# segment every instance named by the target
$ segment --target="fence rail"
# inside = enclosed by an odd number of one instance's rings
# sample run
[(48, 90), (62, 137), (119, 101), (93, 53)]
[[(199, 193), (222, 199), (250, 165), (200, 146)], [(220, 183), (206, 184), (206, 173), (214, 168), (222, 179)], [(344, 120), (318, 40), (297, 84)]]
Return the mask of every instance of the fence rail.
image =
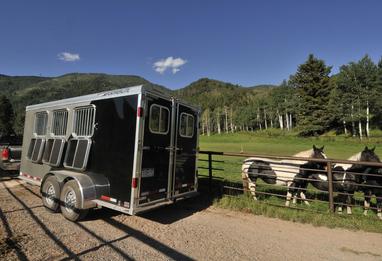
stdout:
[[(225, 179), (221, 177), (214, 176), (214, 171), (224, 171), (224, 168), (220, 167), (227, 161), (221, 159), (222, 157), (227, 158), (259, 158), (279, 161), (280, 166), (276, 167), (281, 169), (284, 168), (283, 172), (288, 172), (288, 168), (292, 168), (287, 164), (294, 164), (290, 162), (282, 162), (282, 160), (299, 161), (310, 161), (325, 164), (325, 170), (313, 170), (319, 173), (321, 173), (327, 177), (327, 191), (324, 191), (315, 189), (314, 193), (322, 193), (327, 196), (327, 200), (312, 199), (297, 197), (296, 198), (301, 200), (305, 200), (308, 202), (316, 201), (321, 202), (327, 202), (330, 212), (335, 212), (335, 205), (341, 206), (345, 203), (335, 201), (335, 194), (339, 196), (354, 196), (354, 194), (348, 193), (345, 191), (335, 191), (335, 187), (342, 182), (334, 179), (332, 174), (346, 173), (343, 171), (333, 170), (333, 166), (336, 164), (356, 164), (371, 167), (382, 168), (382, 163), (378, 162), (356, 161), (337, 159), (323, 159), (288, 156), (281, 156), (257, 154), (228, 152), (208, 151), (199, 151), (199, 154), (206, 155), (208, 159), (199, 159), (200, 162), (207, 163), (207, 166), (201, 166), (197, 168), (199, 169), (208, 171), (208, 175), (204, 175), (200, 174), (199, 176), (208, 177), (208, 189), (211, 193), (212, 189), (213, 179)], [(271, 191), (256, 191), (256, 194), (262, 195), (275, 196), (281, 198), (286, 198), (286, 195), (282, 195)], [(382, 181), (382, 175), (370, 173), (349, 172), (346, 172), (355, 176), (372, 177), (381, 177)], [(222, 187), (225, 189), (241, 191), (241, 193), (250, 193), (252, 192), (244, 187), (240, 188), (231, 185), (227, 185)], [(360, 188), (380, 189), (382, 192), (382, 184), (356, 184)], [(295, 177), (296, 180), (303, 180), (307, 182), (319, 182), (316, 179)], [(308, 188), (301, 188), (289, 186), (288, 189), (299, 189), (306, 192), (308, 191), (312, 192), (312, 189)], [(237, 164), (237, 175), (241, 175), (241, 165)], [(261, 174), (262, 177), (274, 177), (271, 172), (269, 174), (265, 173)], [(364, 199), (370, 199), (373, 195), (367, 195), (363, 195)], [(382, 200), (382, 196), (374, 196), (377, 200)], [(307, 169), (299, 168), (299, 170), (303, 170), (312, 171), (313, 169), (305, 168)], [(349, 202), (346, 206), (358, 206)], [(265, 187), (274, 185), (268, 184), (262, 184)], [(378, 209), (373, 207), (369, 207), (369, 209)], [(219, 160), (215, 158), (219, 156)], [(296, 170), (289, 170), (292, 172)], [(263, 167), (268, 165), (264, 164)]]

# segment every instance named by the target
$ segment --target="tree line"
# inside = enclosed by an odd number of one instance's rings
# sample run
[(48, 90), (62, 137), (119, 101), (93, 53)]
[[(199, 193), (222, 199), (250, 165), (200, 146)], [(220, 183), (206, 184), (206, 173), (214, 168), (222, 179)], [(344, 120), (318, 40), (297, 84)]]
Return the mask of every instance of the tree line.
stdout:
[(340, 67), (339, 73), (331, 76), (332, 67), (327, 65), (324, 61), (311, 54), (303, 64), (299, 65), (295, 74), (291, 75), (289, 79), (284, 81), (278, 86), (263, 92), (246, 92), (243, 96), (237, 95), (235, 99), (220, 106), (204, 106), (201, 118), (201, 133), (208, 135), (215, 133), (242, 131), (253, 131), (274, 128), (278, 128), (288, 131), (293, 130), (302, 136), (310, 136), (319, 135), (331, 130), (341, 133), (361, 138), (370, 136), (370, 128), (381, 128), (382, 114), (382, 60), (376, 65), (368, 55), (358, 61), (349, 63)]
[[(305, 62), (299, 66), (294, 74), (277, 86), (265, 86), (245, 87), (206, 78), (199, 79), (184, 88), (173, 91), (159, 86), (162, 90), (200, 106), (202, 110), (200, 120), (201, 134), (205, 135), (229, 133), (240, 131), (253, 131), (271, 129), (278, 129), (295, 132), (303, 136), (310, 136), (319, 135), (333, 130), (337, 133), (362, 138), (370, 136), (370, 130), (382, 127), (382, 58), (377, 64), (367, 55), (358, 61), (350, 62), (340, 67), (337, 74), (331, 75), (332, 67), (327, 65), (324, 61), (310, 54)], [(0, 89), (3, 95), (0, 96), (0, 135), (12, 133), (22, 134), (25, 106), (31, 104), (60, 99), (128, 86), (142, 84), (151, 84), (145, 79), (135, 76), (120, 76), (97, 74), (70, 74), (54, 78), (22, 77), (0, 76)]]

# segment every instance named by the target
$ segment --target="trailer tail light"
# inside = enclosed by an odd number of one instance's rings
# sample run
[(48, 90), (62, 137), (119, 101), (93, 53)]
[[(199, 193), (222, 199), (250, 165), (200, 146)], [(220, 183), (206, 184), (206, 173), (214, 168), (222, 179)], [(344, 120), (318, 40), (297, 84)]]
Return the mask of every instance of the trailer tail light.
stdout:
[(138, 107), (137, 114), (138, 117), (143, 117), (143, 107)]
[(132, 181), (132, 188), (137, 188), (138, 183), (138, 179), (137, 178), (133, 178)]
[(4, 148), (1, 153), (2, 159), (4, 161), (8, 160), (9, 158), (9, 150), (8, 148)]

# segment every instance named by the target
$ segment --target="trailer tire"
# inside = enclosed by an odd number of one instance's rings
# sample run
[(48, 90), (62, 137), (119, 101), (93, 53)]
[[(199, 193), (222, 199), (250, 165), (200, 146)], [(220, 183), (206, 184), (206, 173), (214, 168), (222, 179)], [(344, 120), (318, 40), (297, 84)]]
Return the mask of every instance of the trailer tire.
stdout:
[(78, 221), (82, 219), (87, 215), (88, 211), (88, 209), (81, 209), (82, 201), (82, 199), (79, 186), (75, 180), (70, 180), (64, 184), (62, 191), (61, 190), (60, 201), (62, 202), (61, 207), (61, 211), (64, 217), (71, 221)]
[(55, 176), (50, 176), (45, 179), (41, 189), (42, 199), (43, 204), (45, 208), (54, 213), (58, 212), (60, 208), (60, 186)]

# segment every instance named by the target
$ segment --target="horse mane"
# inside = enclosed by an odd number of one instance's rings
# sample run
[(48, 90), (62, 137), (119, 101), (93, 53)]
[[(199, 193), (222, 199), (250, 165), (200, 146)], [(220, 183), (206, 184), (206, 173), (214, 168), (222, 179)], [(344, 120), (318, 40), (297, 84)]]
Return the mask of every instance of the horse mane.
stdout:
[[(360, 153), (357, 153), (348, 158), (347, 160), (356, 161), (360, 161), (362, 153), (363, 152), (358, 152)], [(334, 167), (341, 167), (345, 170), (346, 170), (353, 166), (353, 164), (343, 163), (337, 163), (339, 164), (335, 164)]]
[(349, 160), (356, 161), (360, 161), (362, 153), (363, 152), (358, 152), (360, 153), (355, 154), (349, 158), (347, 159)]

